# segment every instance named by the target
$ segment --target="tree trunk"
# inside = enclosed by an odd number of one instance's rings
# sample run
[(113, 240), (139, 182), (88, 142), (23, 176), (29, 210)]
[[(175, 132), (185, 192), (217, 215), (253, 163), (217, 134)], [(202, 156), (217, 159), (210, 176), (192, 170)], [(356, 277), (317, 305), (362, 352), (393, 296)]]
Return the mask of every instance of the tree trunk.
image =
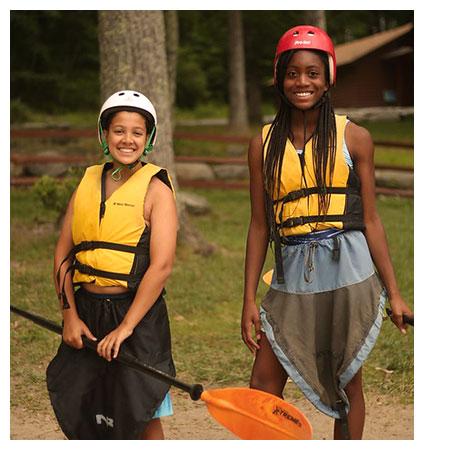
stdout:
[[(175, 191), (179, 190), (175, 169), (169, 81), (167, 59), (164, 18), (162, 11), (99, 11), (100, 81), (103, 100), (115, 92), (122, 89), (134, 89), (140, 91), (150, 99), (154, 105), (157, 113), (157, 137), (155, 149), (149, 156), (150, 161), (167, 169), (171, 175)], [(192, 244), (197, 251), (207, 253), (211, 251), (211, 246), (206, 246), (191, 225), (184, 204), (177, 202), (180, 227), (179, 238)]]
[(262, 110), (262, 100), (261, 85), (261, 81), (259, 73), (252, 71), (248, 77), (248, 101), (249, 115), (248, 115), (250, 123), (256, 124), (260, 125), (263, 121)]
[(175, 118), (174, 111), (176, 100), (177, 63), (177, 55), (179, 39), (178, 15), (176, 10), (164, 11), (165, 26), (166, 30), (166, 46), (168, 70), (170, 101), (172, 116), (172, 127), (175, 128)]
[(324, 30), (325, 31), (327, 30), (326, 15), (324, 10), (309, 10), (305, 11), (305, 19), (307, 24), (316, 26)]
[(231, 130), (239, 132), (246, 132), (248, 128), (247, 103), (245, 77), (245, 60), (242, 17), (240, 11), (230, 11), (229, 14), (229, 123)]

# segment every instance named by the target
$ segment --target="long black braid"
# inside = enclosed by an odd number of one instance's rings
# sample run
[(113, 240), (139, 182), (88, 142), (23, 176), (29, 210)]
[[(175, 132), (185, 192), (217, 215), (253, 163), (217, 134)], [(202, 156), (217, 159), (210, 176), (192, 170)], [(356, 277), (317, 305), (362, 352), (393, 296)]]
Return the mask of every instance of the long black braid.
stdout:
[[(288, 64), (295, 50), (291, 50), (279, 55), (276, 71), (276, 90), (281, 100), (279, 108), (263, 144), (267, 149), (263, 170), (265, 191), (266, 208), (271, 239), (275, 238), (277, 231), (276, 223), (272, 199), (279, 198), (282, 166), (287, 139), (292, 136), (291, 125), (291, 112), (293, 107), (284, 95), (283, 84)], [(318, 215), (325, 215), (328, 209), (331, 195), (327, 191), (326, 187), (331, 185), (332, 175), (334, 170), (336, 153), (336, 126), (334, 112), (328, 90), (314, 108), (320, 108), (318, 121), (312, 137), (313, 157), (313, 168), (316, 181), (319, 191), (318, 204), (319, 208)], [(328, 58), (325, 53), (317, 51), (325, 66), (327, 78), (329, 84)], [(302, 185), (306, 186), (305, 168), (303, 159), (302, 164)], [(304, 126), (306, 139), (306, 120)], [(305, 152), (304, 147), (303, 156)]]

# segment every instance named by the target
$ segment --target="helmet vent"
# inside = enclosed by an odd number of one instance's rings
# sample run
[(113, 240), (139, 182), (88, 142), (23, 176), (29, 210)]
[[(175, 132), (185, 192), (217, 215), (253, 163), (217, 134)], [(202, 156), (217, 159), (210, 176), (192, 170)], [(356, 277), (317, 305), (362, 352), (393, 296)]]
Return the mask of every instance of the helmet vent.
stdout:
[(296, 30), (293, 34), (293, 36), (298, 36), (299, 34), (298, 30), (297, 32)]
[(139, 97), (139, 94), (135, 93), (132, 94), (136, 97)]
[(121, 96), (126, 95), (124, 94), (126, 93), (122, 92), (117, 95)]
[(310, 36), (314, 36), (315, 33), (313, 31), (309, 31), (306, 33)]

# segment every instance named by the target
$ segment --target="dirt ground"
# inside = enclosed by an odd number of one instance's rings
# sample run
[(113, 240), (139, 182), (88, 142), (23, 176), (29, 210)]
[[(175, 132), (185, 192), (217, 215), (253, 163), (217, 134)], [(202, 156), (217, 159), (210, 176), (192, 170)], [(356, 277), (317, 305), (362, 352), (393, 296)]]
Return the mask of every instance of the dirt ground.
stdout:
[[(166, 440), (232, 440), (237, 438), (213, 419), (202, 401), (193, 402), (187, 394), (172, 390), (172, 398), (174, 410), (174, 415), (163, 419), (163, 423)], [(400, 403), (394, 399), (370, 393), (366, 395), (366, 421), (364, 439), (369, 440), (379, 439), (388, 440), (407, 440), (414, 439), (413, 420), (413, 405)], [(16, 407), (11, 410), (11, 439), (18, 440), (57, 440), (65, 438), (60, 430), (49, 404), (48, 411), (40, 413), (33, 412)], [(293, 400), (286, 398), (303, 412), (310, 421), (313, 427), (315, 440), (332, 440), (333, 420), (319, 412), (306, 400)]]

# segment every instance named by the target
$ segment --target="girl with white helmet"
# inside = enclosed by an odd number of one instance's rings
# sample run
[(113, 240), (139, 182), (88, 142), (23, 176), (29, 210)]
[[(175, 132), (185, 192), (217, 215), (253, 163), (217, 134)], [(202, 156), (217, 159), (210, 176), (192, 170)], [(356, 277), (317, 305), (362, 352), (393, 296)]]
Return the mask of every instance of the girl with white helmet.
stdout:
[[(62, 430), (69, 439), (163, 439), (163, 432), (160, 417), (173, 414), (167, 385), (129, 368), (117, 364), (114, 360), (122, 348), (141, 361), (166, 373), (176, 375), (171, 353), (170, 330), (164, 295), (164, 286), (172, 268), (176, 248), (177, 218), (173, 189), (168, 172), (164, 169), (141, 160), (155, 145), (157, 121), (155, 109), (149, 99), (140, 92), (125, 90), (111, 95), (102, 106), (98, 120), (98, 135), (104, 154), (111, 156), (112, 162), (88, 167), (69, 203), (55, 252), (55, 285), (61, 302), (63, 319), (63, 339), (56, 355), (47, 369), (47, 384), (53, 408)], [(82, 336), (98, 342), (97, 354), (83, 347)]]
[[(334, 433), (336, 439), (346, 438), (361, 439), (364, 425), (364, 400), (362, 388), (362, 365), (373, 347), (380, 329), (386, 295), (393, 312), (392, 319), (401, 332), (407, 332), (403, 316), (412, 314), (398, 290), (384, 230), (376, 209), (373, 154), (374, 148), (368, 131), (334, 112), (331, 104), (329, 92), (336, 81), (336, 59), (332, 41), (323, 30), (312, 26), (298, 26), (289, 30), (281, 37), (277, 47), (274, 64), (274, 84), (280, 100), (280, 107), (272, 123), (263, 127), (262, 133), (251, 140), (249, 148), (251, 215), (247, 241), (244, 298), (241, 327), (243, 341), (255, 355), (250, 386), (281, 396), (288, 376), (295, 382), (305, 395), (319, 410), (336, 419)], [(269, 243), (273, 244), (276, 268), (262, 278), (271, 286), (258, 310), (255, 300), (257, 288)]]

